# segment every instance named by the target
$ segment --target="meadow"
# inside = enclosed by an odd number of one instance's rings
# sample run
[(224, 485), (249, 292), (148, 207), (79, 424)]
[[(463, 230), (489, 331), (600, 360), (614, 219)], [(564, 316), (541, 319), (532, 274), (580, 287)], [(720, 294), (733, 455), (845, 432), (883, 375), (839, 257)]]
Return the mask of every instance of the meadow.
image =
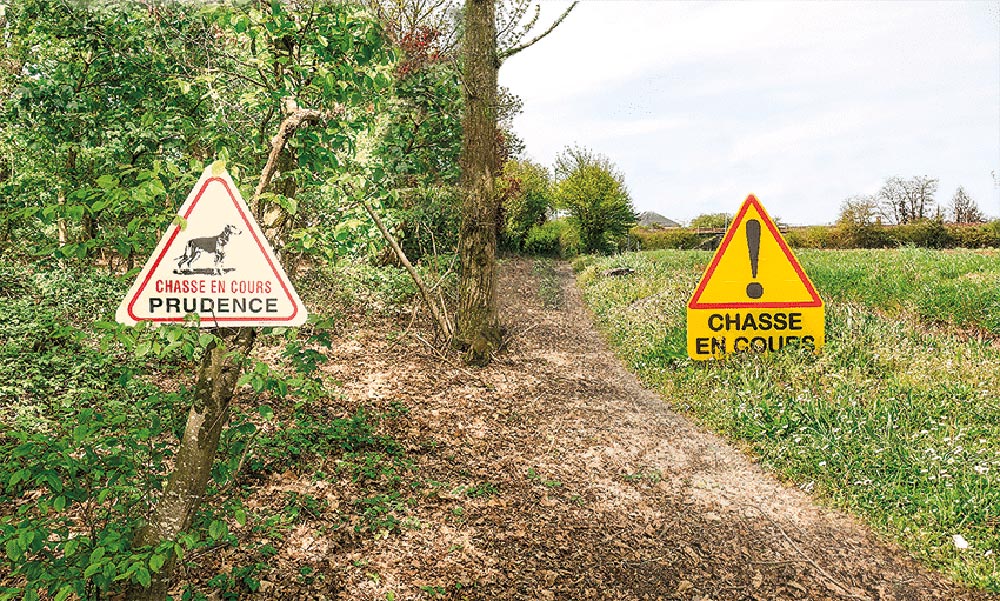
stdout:
[[(995, 251), (937, 251), (906, 248), (890, 250), (800, 250), (796, 254), (826, 303), (827, 344), (820, 354), (805, 348), (792, 348), (768, 355), (749, 354), (706, 363), (692, 362), (686, 356), (686, 304), (712, 254), (708, 252), (665, 250), (594, 259), (586, 256), (574, 263), (585, 298), (610, 343), (629, 368), (675, 408), (742, 445), (767, 468), (831, 505), (843, 507), (932, 566), (972, 585), (1000, 592), (1000, 476), (1000, 255)], [(631, 277), (601, 278), (602, 270), (627, 266), (637, 270)]]

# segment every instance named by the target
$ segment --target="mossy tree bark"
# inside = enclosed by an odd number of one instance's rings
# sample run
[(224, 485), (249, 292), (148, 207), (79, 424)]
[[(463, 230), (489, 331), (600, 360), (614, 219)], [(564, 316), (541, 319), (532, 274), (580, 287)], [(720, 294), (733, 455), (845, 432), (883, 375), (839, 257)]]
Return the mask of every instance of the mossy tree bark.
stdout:
[[(256, 335), (255, 328), (220, 328), (212, 330), (218, 339), (209, 344), (200, 362), (193, 401), (174, 467), (164, 492), (148, 522), (139, 532), (132, 544), (137, 547), (158, 545), (161, 541), (174, 539), (189, 527), (207, 487), (223, 427), (228, 419), (229, 409), (241, 371), (241, 359), (247, 356), (252, 349)], [(127, 599), (159, 601), (165, 598), (170, 584), (174, 566), (173, 555), (153, 579), (150, 587), (144, 588), (134, 583), (128, 588)]]
[(461, 154), (462, 184), (464, 195), (459, 249), (461, 261), (456, 341), (465, 352), (466, 363), (485, 366), (501, 338), (496, 296), (496, 229), (498, 202), (494, 187), (494, 180), (499, 168), (498, 164), (496, 119), (497, 83), (500, 61), (496, 45), (495, 0), (466, 0), (463, 52), (464, 63), (463, 94), (465, 103), (462, 121), (463, 139)]

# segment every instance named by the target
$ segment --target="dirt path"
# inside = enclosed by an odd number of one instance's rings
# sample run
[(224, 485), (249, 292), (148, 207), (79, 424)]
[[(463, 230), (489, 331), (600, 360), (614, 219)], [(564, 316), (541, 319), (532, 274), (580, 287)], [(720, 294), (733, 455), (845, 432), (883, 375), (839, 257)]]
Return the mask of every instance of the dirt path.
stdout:
[(837, 512), (817, 507), (806, 494), (778, 482), (717, 436), (699, 430), (626, 372), (594, 329), (566, 267), (560, 267), (561, 303), (542, 303), (530, 261), (506, 262), (500, 287), (504, 318), (515, 333), (513, 344), (491, 367), (478, 371), (466, 370), (415, 341), (396, 345), (375, 334), (343, 344), (334, 360), (349, 397), (387, 403), (398, 400), (412, 407), (400, 436), (408, 446), (422, 480), (440, 484), (438, 494), (421, 493), (406, 510), (414, 527), (384, 538), (344, 545), (313, 543), (327, 552), (332, 578), (329, 599), (390, 599), (987, 599), (987, 595), (967, 591), (918, 566), (901, 550), (878, 542), (865, 527)]

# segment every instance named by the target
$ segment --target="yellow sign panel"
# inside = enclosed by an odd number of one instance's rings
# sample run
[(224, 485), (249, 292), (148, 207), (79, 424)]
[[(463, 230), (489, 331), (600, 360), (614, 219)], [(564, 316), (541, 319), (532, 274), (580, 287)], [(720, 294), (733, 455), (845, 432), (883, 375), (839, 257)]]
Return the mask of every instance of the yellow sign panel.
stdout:
[(689, 356), (695, 360), (720, 359), (733, 353), (776, 351), (789, 344), (804, 344), (819, 349), (825, 341), (825, 316), (823, 302), (775, 225), (755, 196), (751, 195), (744, 201), (688, 304), (687, 319), (687, 346)]

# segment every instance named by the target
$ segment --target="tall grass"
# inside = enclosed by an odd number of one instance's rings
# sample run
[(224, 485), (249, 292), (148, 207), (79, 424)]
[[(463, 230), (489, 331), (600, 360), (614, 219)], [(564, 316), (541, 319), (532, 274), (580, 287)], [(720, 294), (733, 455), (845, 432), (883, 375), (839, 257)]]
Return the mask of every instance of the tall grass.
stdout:
[[(708, 427), (746, 442), (764, 465), (835, 505), (844, 507), (895, 539), (927, 563), (973, 585), (1000, 592), (1000, 485), (1000, 354), (992, 342), (949, 327), (928, 327), (928, 322), (998, 332), (1000, 257), (966, 252), (951, 253), (907, 249), (887, 251), (800, 251), (798, 255), (827, 304), (827, 345), (819, 356), (800, 348), (763, 356), (747, 355), (701, 365), (686, 359), (685, 305), (711, 255), (706, 252), (667, 251), (623, 255), (599, 260), (579, 274), (584, 296), (620, 357), (649, 385), (663, 392), (664, 398)], [(602, 269), (630, 266), (637, 271), (632, 278), (600, 278)], [(955, 549), (952, 536), (959, 533), (972, 544), (966, 551)]]
[(810, 277), (827, 301), (856, 301), (865, 305), (891, 311), (899, 309), (913, 313), (928, 322), (944, 322), (965, 327), (975, 327), (1000, 334), (1000, 253), (993, 250), (966, 250), (940, 251), (912, 248), (888, 250), (861, 250), (841, 251), (801, 250), (796, 252)]

